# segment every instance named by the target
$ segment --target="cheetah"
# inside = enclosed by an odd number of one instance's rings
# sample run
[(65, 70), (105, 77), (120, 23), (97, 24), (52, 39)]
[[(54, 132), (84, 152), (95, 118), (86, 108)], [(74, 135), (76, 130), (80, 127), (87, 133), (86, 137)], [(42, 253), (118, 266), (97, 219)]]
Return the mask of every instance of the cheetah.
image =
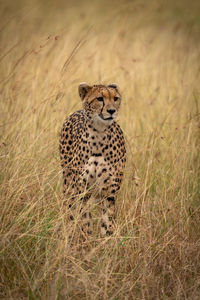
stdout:
[[(114, 230), (115, 206), (116, 197), (121, 185), (126, 159), (126, 151), (124, 135), (120, 127), (115, 120), (117, 116), (121, 101), (121, 95), (118, 87), (115, 83), (108, 85), (89, 85), (86, 83), (81, 83), (78, 88), (79, 94), (82, 101), (83, 109), (76, 112), (69, 116), (64, 123), (61, 131), (59, 144), (60, 156), (64, 182), (63, 186), (64, 194), (70, 194), (70, 200), (68, 208), (72, 209), (74, 201), (78, 197), (83, 204), (93, 197), (100, 207), (101, 213), (100, 230), (102, 236), (111, 235)], [(92, 235), (92, 215), (90, 211), (82, 211), (81, 217), (84, 225), (81, 230), (86, 234)], [(70, 215), (70, 219), (73, 220), (73, 215)]]

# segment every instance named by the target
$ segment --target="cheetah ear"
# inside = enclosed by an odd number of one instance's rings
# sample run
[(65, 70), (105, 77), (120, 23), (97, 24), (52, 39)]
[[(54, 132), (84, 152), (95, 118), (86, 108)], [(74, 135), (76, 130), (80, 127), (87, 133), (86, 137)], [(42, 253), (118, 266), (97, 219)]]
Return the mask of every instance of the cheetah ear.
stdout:
[(81, 82), (78, 88), (80, 98), (83, 100), (88, 92), (92, 87), (86, 83), (84, 81), (82, 84)]
[(108, 87), (116, 89), (118, 89), (118, 85), (116, 83), (112, 83), (108, 85)]

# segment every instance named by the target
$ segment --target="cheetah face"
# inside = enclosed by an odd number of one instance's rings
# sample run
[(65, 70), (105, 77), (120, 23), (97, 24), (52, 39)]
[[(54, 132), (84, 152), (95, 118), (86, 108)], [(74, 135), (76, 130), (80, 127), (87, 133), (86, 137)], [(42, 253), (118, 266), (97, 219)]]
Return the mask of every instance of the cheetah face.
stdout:
[(117, 116), (121, 101), (121, 96), (118, 88), (116, 84), (111, 84), (107, 86), (101, 85), (97, 85), (91, 86), (85, 83), (79, 84), (79, 94), (82, 100), (84, 110), (86, 111), (86, 114), (96, 122), (101, 122), (108, 126), (110, 125)]

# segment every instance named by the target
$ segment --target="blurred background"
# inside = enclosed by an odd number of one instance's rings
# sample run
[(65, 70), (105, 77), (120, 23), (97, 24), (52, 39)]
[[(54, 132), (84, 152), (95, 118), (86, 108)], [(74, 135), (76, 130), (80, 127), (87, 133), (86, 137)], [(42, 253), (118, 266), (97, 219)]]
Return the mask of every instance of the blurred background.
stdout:
[[(1, 254), (0, 295), (2, 299), (186, 299), (200, 299), (200, 255), (199, 248), (200, 178), (199, 131), (200, 125), (199, 90), (200, 74), (200, 1), (194, 0), (151, 0), (117, 0), (113, 1), (97, 0), (48, 0), (0, 0), (0, 152), (0, 207), (2, 214), (0, 222), (0, 248)], [(125, 134), (127, 149), (127, 164), (124, 181), (117, 204), (116, 232), (113, 237), (102, 239), (96, 234), (91, 241), (71, 246), (69, 229), (62, 191), (62, 172), (60, 166), (58, 147), (59, 132), (66, 117), (82, 107), (78, 94), (78, 86), (80, 82), (109, 84), (115, 82), (119, 85), (123, 98), (118, 121)], [(78, 220), (70, 229), (76, 231)], [(85, 253), (79, 251), (85, 247)]]

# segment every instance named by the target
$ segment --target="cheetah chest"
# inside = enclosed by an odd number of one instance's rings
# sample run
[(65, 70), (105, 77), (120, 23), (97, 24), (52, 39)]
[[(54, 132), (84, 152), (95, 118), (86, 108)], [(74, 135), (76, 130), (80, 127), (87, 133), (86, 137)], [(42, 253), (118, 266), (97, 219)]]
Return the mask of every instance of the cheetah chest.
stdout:
[(100, 183), (105, 179), (107, 173), (108, 167), (106, 163), (105, 162), (103, 157), (96, 157), (92, 156), (85, 165), (84, 168), (84, 175), (83, 175), (89, 185), (90, 186), (94, 184), (95, 183), (99, 184)]
[(118, 135), (114, 137), (111, 132), (104, 133), (97, 132), (92, 128), (87, 130), (83, 133), (79, 142), (78, 150), (77, 155), (80, 162), (76, 162), (81, 166), (81, 175), (83, 182), (85, 182), (87, 189), (94, 186), (99, 190), (104, 190), (111, 186), (115, 180), (119, 170), (121, 167), (120, 159), (119, 159), (121, 152), (121, 147)]

